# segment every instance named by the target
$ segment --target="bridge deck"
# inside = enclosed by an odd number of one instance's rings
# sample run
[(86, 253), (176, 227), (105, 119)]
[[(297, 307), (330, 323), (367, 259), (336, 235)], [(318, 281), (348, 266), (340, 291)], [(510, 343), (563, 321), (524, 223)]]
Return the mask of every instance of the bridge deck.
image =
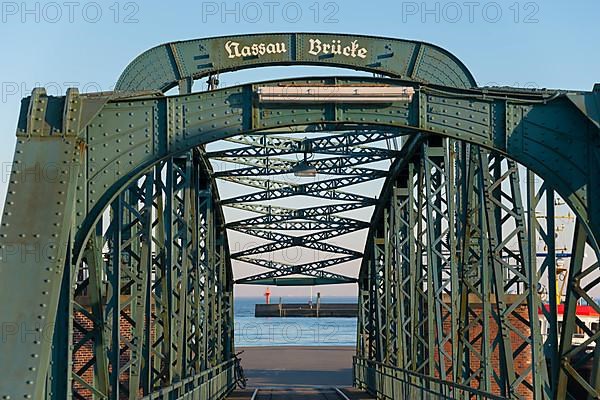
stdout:
[(241, 362), (248, 380), (248, 388), (265, 387), (352, 387), (352, 358), (356, 351), (354, 347), (348, 346), (266, 346), (264, 347), (254, 347), (236, 348), (245, 351), (241, 355)]
[(242, 364), (248, 381), (248, 388), (244, 390), (236, 390), (227, 398), (232, 400), (255, 399), (253, 400), (270, 399), (274, 400), (283, 399), (305, 399), (360, 400), (373, 399), (373, 397), (352, 387), (352, 357), (355, 353), (355, 348), (348, 346), (273, 346), (269, 347), (248, 347), (235, 349), (245, 351), (241, 355)]
[(317, 387), (313, 388), (303, 387), (291, 387), (287, 388), (263, 388), (239, 390), (233, 392), (228, 398), (230, 400), (246, 400), (250, 399), (257, 400), (298, 400), (311, 399), (334, 400), (369, 400), (375, 398), (368, 394), (354, 388), (337, 388)]

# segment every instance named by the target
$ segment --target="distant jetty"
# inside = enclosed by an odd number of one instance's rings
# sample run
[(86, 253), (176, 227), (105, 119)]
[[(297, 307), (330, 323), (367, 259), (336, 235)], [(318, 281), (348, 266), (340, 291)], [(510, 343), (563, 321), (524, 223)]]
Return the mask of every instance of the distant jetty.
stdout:
[(255, 317), (358, 317), (358, 305), (355, 303), (322, 303), (318, 302), (315, 304), (306, 303), (272, 304), (255, 304)]

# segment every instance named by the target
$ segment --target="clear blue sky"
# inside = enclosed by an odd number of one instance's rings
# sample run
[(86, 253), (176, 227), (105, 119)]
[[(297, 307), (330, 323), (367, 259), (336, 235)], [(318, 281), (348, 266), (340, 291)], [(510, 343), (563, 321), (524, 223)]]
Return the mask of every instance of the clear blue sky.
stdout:
[[(596, 0), (567, 1), (563, 0), (525, 1), (438, 1), (295, 1), (267, 1), (213, 2), (191, 1), (171, 2), (161, 1), (111, 2), (1, 2), (0, 33), (2, 44), (0, 67), (0, 122), (1, 134), (0, 159), (3, 164), (3, 178), (0, 184), (0, 197), (5, 198), (7, 174), (14, 150), (16, 122), (21, 98), (28, 95), (35, 85), (46, 86), (49, 94), (63, 94), (69, 86), (77, 86), (83, 91), (111, 90), (122, 70), (133, 58), (144, 50), (164, 42), (230, 34), (287, 31), (312, 31), (369, 34), (427, 41), (450, 50), (468, 66), (480, 85), (502, 85), (590, 90), (595, 82), (600, 82), (600, 28), (598, 24), (600, 2)], [(324, 288), (325, 293), (345, 294), (354, 292), (347, 288), (332, 290)], [(266, 71), (247, 75), (253, 78), (272, 78)], [(293, 293), (306, 293), (308, 289)]]

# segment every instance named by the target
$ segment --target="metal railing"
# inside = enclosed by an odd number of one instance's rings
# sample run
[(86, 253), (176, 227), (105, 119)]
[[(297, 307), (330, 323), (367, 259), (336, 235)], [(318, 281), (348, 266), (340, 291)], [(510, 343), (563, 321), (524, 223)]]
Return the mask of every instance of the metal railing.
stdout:
[(158, 399), (171, 400), (188, 399), (192, 400), (221, 399), (225, 397), (234, 387), (236, 383), (235, 378), (235, 371), (236, 359), (235, 357), (210, 369), (203, 371), (195, 376), (184, 379), (167, 387), (158, 390), (142, 398), (142, 400), (151, 400)]
[(503, 400), (507, 398), (477, 390), (469, 386), (448, 381), (388, 365), (375, 361), (355, 356), (353, 360), (353, 380), (355, 386), (368, 392), (378, 399), (389, 399), (393, 400), (404, 399), (457, 399), (480, 400)]

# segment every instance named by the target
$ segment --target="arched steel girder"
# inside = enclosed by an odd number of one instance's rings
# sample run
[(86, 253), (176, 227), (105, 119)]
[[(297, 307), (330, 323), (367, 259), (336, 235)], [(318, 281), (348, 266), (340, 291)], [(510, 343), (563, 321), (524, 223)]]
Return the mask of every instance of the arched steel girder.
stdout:
[[(455, 56), (446, 50), (428, 43), (391, 38), (357, 35), (314, 33), (281, 33), (277, 34), (256, 34), (208, 38), (168, 43), (153, 48), (141, 54), (127, 66), (116, 84), (116, 91), (135, 92), (150, 91), (165, 92), (169, 89), (178, 86), (189, 91), (193, 80), (223, 72), (268, 66), (309, 65), (349, 68), (417, 82), (443, 85), (448, 87), (469, 88), (477, 86), (474, 78), (465, 65)], [(318, 40), (322, 43), (330, 44), (338, 41), (344, 47), (355, 42), (357, 46), (369, 49), (364, 55), (337, 57), (332, 54), (319, 54), (316, 48), (311, 48), (311, 40)], [(271, 44), (278, 49), (270, 54), (238, 54), (227, 44), (238, 43), (240, 52), (244, 46), (266, 46)]]
[[(93, 219), (101, 205), (130, 178), (168, 154), (182, 152), (189, 148), (242, 133), (287, 127), (302, 132), (306, 126), (325, 125), (330, 129), (343, 126), (362, 126), (375, 125), (445, 136), (473, 143), (509, 156), (542, 176), (569, 202), (591, 233), (600, 231), (600, 218), (593, 213), (600, 196), (595, 190), (596, 176), (592, 173), (598, 161), (590, 154), (597, 141), (598, 117), (593, 108), (597, 93), (544, 92), (524, 95), (511, 92), (498, 92), (480, 89), (462, 90), (421, 85), (412, 101), (368, 107), (329, 104), (299, 109), (297, 105), (285, 106), (260, 103), (251, 106), (257, 84), (169, 98), (121, 99), (105, 103), (100, 113), (87, 124), (87, 145), (92, 152), (122, 139), (115, 134), (101, 139), (109, 120), (114, 124), (121, 119), (130, 126), (129, 152), (122, 152), (116, 142), (107, 162), (91, 156), (86, 166), (91, 185), (77, 197), (88, 199), (81, 214)], [(397, 85), (414, 85), (407, 82), (389, 80), (332, 78), (296, 81), (277, 81), (270, 84), (309, 82), (320, 84), (333, 83), (344, 84), (378, 82)], [(27, 134), (26, 119), (19, 127), (23, 135)], [(589, 235), (593, 245), (597, 248), (595, 235)], [(86, 238), (80, 237), (77, 241), (82, 244)]]
[[(402, 133), (397, 130), (389, 128), (385, 130), (376, 129), (354, 130), (342, 133), (303, 139), (276, 135), (276, 133), (283, 134), (287, 132), (280, 129), (266, 131), (261, 135), (245, 135), (223, 139), (228, 142), (244, 145), (240, 148), (209, 152), (206, 156), (211, 158), (226, 157), (268, 157), (286, 155), (307, 151), (316, 154), (351, 155), (356, 156), (375, 155), (379, 156), (388, 155), (397, 155), (397, 150), (364, 147), (365, 145), (375, 142), (395, 139)], [(313, 126), (314, 131), (318, 131), (319, 126)], [(268, 136), (267, 133), (274, 133)]]
[[(272, 270), (237, 279), (237, 283), (252, 284), (300, 285), (301, 279), (290, 277), (296, 274), (310, 277), (304, 284), (326, 284), (355, 282), (355, 272), (349, 277), (322, 270), (358, 259), (362, 256), (360, 252), (329, 244), (327, 240), (368, 228), (369, 223), (345, 217), (338, 217), (337, 213), (368, 207), (378, 203), (377, 196), (371, 188), (368, 196), (329, 194), (332, 189), (373, 180), (388, 175), (387, 166), (354, 175), (353, 167), (360, 172), (365, 170), (352, 166), (364, 162), (393, 161), (396, 157), (403, 158), (413, 146), (398, 144), (403, 132), (397, 130), (389, 132), (374, 129), (369, 131), (364, 130), (326, 134), (320, 137), (300, 139), (265, 133), (261, 138), (241, 137), (232, 141), (236, 143), (243, 142), (254, 145), (205, 153), (210, 158), (235, 163), (240, 153), (251, 159), (254, 165), (256, 158), (265, 163), (271, 163), (271, 158), (265, 157), (264, 153), (273, 154), (279, 152), (286, 154), (303, 153), (337, 155), (338, 157), (311, 160), (311, 165), (317, 167), (319, 175), (334, 175), (326, 168), (320, 169), (318, 165), (336, 164), (345, 166), (343, 175), (351, 176), (330, 178), (306, 184), (260, 180), (253, 186), (265, 190), (248, 196), (239, 196), (222, 201), (224, 205), (258, 213), (263, 215), (228, 223), (229, 228), (254, 237), (268, 240), (271, 242), (232, 254), (233, 259)], [(334, 254), (338, 257), (297, 265), (261, 258), (254, 258), (249, 256), (286, 249), (302, 247)], [(294, 208), (262, 205), (264, 201), (271, 199), (282, 199), (290, 196), (314, 196), (324, 201), (339, 200), (336, 204)], [(239, 170), (225, 168), (221, 165), (222, 171), (214, 175), (219, 179), (242, 184), (249, 184), (233, 175)], [(261, 171), (264, 175), (275, 176), (282, 173), (289, 174), (296, 161), (291, 160), (285, 168)], [(299, 236), (292, 236), (275, 231), (309, 231)], [(368, 143), (387, 141), (383, 147), (367, 147)], [(377, 155), (370, 160), (365, 160), (367, 154)], [(385, 147), (402, 147), (402, 150), (393, 150)], [(412, 142), (418, 134), (407, 141)], [(323, 254), (314, 254), (322, 258)]]
[[(589, 294), (598, 284), (597, 274), (598, 264), (584, 265), (581, 251), (588, 241), (580, 220), (576, 225), (566, 304), (572, 314), (561, 321), (551, 311), (557, 307), (554, 222), (554, 191), (546, 182), (536, 186), (533, 172), (527, 171), (526, 193), (522, 195), (519, 174), (524, 171), (514, 161), (465, 143), (431, 137), (421, 143), (413, 157), (399, 160), (392, 167), (371, 224), (361, 270), (359, 288), (360, 309), (356, 376), (360, 385), (384, 396), (420, 397), (425, 393), (460, 398), (482, 392), (499, 394), (508, 398), (566, 398), (577, 393), (596, 396), (600, 383), (596, 377), (599, 353), (589, 347), (600, 335), (575, 315), (575, 304), (581, 299), (598, 311), (600, 306)], [(396, 385), (378, 385), (368, 377), (368, 370), (405, 377)], [(571, 338), (576, 326), (590, 337), (583, 343), (574, 343)], [(538, 235), (548, 250), (542, 263), (538, 265), (537, 242)], [(539, 293), (540, 284), (548, 288), (549, 306), (542, 305)], [(547, 213), (547, 218), (538, 218), (537, 212)], [(547, 332), (539, 323), (543, 315)], [(492, 363), (491, 355), (498, 357), (498, 362)]]
[[(124, 72), (117, 87), (121, 94), (79, 96), (71, 89), (65, 98), (47, 98), (40, 89), (24, 102), (19, 122), (18, 143), (0, 234), (3, 252), (0, 269), (3, 279), (0, 283), (0, 310), (6, 319), (28, 323), (40, 320), (55, 322), (60, 286), (68, 288), (69, 270), (71, 249), (75, 243), (76, 259), (82, 259), (81, 247), (88, 241), (106, 207), (121, 204), (126, 192), (138, 185), (153, 167), (202, 143), (243, 133), (293, 126), (297, 129), (336, 128), (346, 124), (368, 126), (392, 125), (410, 132), (431, 133), (474, 143), (518, 160), (548, 181), (535, 197), (530, 208), (540, 204), (541, 193), (557, 189), (581, 216), (576, 232), (565, 327), (560, 352), (551, 352), (552, 366), (580, 351), (581, 346), (571, 348), (568, 341), (577, 322), (574, 313), (575, 300), (585, 297), (590, 284), (579, 284), (590, 272), (581, 265), (586, 237), (597, 250), (598, 216), (597, 178), (591, 172), (597, 170), (598, 93), (538, 92), (519, 93), (513, 90), (454, 91), (448, 88), (472, 88), (477, 85), (465, 66), (447, 51), (423, 43), (384, 38), (322, 34), (244, 35), (240, 36), (171, 43), (152, 49), (136, 59)], [(424, 84), (410, 104), (360, 107), (328, 104), (304, 110), (299, 120), (294, 108), (286, 110), (252, 103), (254, 88), (250, 85), (223, 92), (205, 94), (195, 97), (164, 98), (156, 95), (178, 84), (188, 94), (194, 79), (226, 71), (260, 66), (301, 64), (348, 67), (408, 80), (407, 85)], [(50, 345), (26, 336), (21, 342), (9, 339), (5, 363), (16, 367), (1, 378), (19, 396), (27, 395), (38, 398), (42, 395)], [(365, 58), (346, 59), (344, 54), (310, 54), (308, 46), (314, 38), (324, 41), (344, 39), (368, 47)], [(260, 57), (225, 57), (227, 41), (243, 46), (255, 42), (285, 43), (287, 51)], [(556, 393), (564, 393), (566, 383), (578, 377), (569, 371), (569, 362), (551, 378), (558, 383)], [(56, 179), (26, 179), (43, 173), (48, 165), (56, 166)], [(116, 206), (113, 214), (130, 214), (139, 220), (139, 209)], [(550, 246), (553, 229), (549, 217), (543, 232)], [(15, 355), (31, 354), (31, 362), (20, 363)], [(28, 258), (35, 246), (43, 259)], [(15, 315), (13, 303), (22, 305), (23, 314)], [(545, 311), (547, 318), (556, 322), (556, 313)], [(546, 342), (558, 349), (557, 336)], [(434, 221), (442, 214), (430, 206)], [(553, 261), (547, 258), (543, 264), (551, 271)], [(468, 289), (475, 293), (480, 287), (471, 283)], [(442, 175), (438, 167), (437, 177), (430, 175), (430, 183)], [(375, 315), (383, 316), (380, 302)], [(186, 380), (181, 387), (195, 384)], [(542, 226), (535, 220), (529, 226)], [(469, 348), (468, 339), (461, 342)], [(48, 251), (39, 252), (46, 245)]]
[[(72, 231), (75, 251), (81, 249), (105, 208), (127, 187), (159, 161), (207, 142), (243, 133), (283, 127), (296, 127), (300, 132), (307, 126), (322, 125), (330, 129), (345, 126), (385, 126), (463, 140), (509, 156), (536, 172), (569, 201), (588, 231), (588, 239), (595, 249), (598, 230), (598, 203), (595, 150), (598, 143), (597, 93), (572, 93), (545, 92), (525, 95), (511, 92), (480, 90), (458, 90), (424, 85), (419, 87), (413, 101), (374, 106), (340, 105), (328, 104), (300, 109), (296, 106), (283, 107), (253, 103), (255, 85), (244, 86), (178, 97), (114, 98), (107, 96), (79, 96), (73, 90), (64, 98), (47, 98), (41, 90), (36, 90), (31, 98), (25, 100), (20, 119), (14, 170), (10, 184), (1, 233), (5, 243), (20, 243), (30, 234), (34, 243), (53, 243), (47, 270), (36, 269), (36, 279), (24, 281), (14, 269), (34, 268), (38, 263), (22, 258), (22, 254), (6, 254), (1, 265), (13, 288), (32, 287), (31, 293), (20, 293), (3, 286), (0, 296), (10, 296), (2, 303), (17, 302), (29, 310), (37, 310), (36, 304), (45, 304), (38, 316), (54, 320), (60, 285), (56, 283), (57, 271), (62, 274)], [(50, 349), (30, 340), (12, 343), (13, 354), (36, 354), (27, 370), (6, 378), (19, 383), (22, 376), (40, 386)], [(60, 180), (51, 183), (27, 181), (26, 176), (47, 163), (58, 165)], [(337, 79), (333, 80), (304, 80), (304, 82), (339, 83), (374, 82), (367, 79)], [(34, 221), (27, 232), (18, 231), (21, 221)], [(385, 84), (408, 85), (412, 83), (388, 80), (374, 80)], [(18, 320), (11, 308), (5, 307), (2, 315)], [(572, 291), (570, 307), (581, 294)], [(575, 270), (573, 280), (585, 272)], [(16, 205), (32, 204), (28, 210)], [(26, 318), (37, 319), (37, 313)], [(561, 382), (566, 379), (561, 371)]]
[(47, 396), (57, 398), (72, 396), (76, 398), (135, 398), (161, 390), (167, 395), (176, 397), (193, 389), (205, 397), (223, 395), (231, 386), (231, 381), (220, 374), (231, 374), (233, 343), (233, 280), (224, 221), (214, 184), (210, 178), (210, 166), (195, 150), (159, 163), (117, 197), (103, 216), (84, 252), (82, 264), (72, 269), (73, 289), (71, 293), (63, 287), (60, 300), (55, 342), (50, 372), (51, 384), (47, 390)]

